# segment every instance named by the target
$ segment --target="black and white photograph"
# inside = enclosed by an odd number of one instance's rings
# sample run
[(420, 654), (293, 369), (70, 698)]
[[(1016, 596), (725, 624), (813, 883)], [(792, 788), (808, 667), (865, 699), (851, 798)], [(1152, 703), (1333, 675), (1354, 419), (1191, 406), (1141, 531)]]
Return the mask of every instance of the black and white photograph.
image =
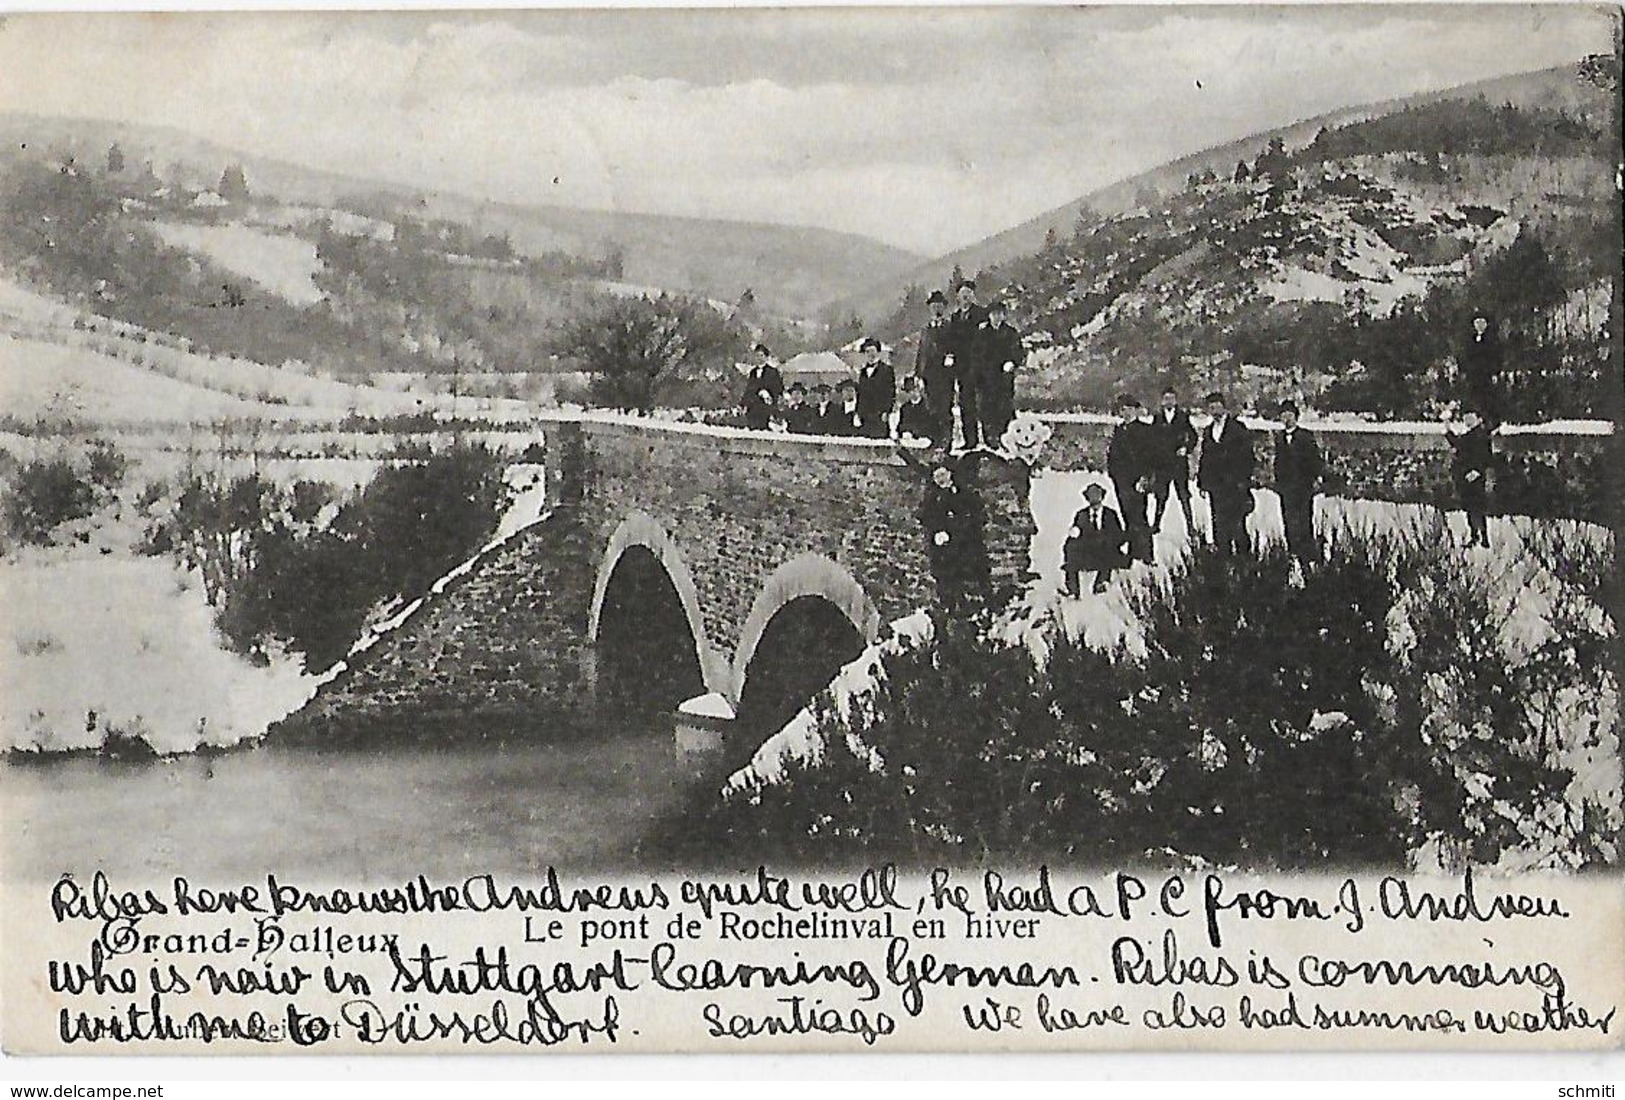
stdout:
[[(14, 13), (0, 18), (0, 872), (10, 943), (4, 957), (8, 1051), (82, 1053), (171, 1045), (453, 1049), (484, 1027), (507, 1042), (772, 1050), (1266, 1043), (1618, 1045), (1625, 972), (1618, 624), (1622, 279), (1621, 10), (1590, 5)], [(511, 995), (513, 1013), (447, 993), (453, 968), (492, 982), (500, 964), (602, 968)], [(1226, 972), (1271, 993), (1229, 1006), (1224, 1035), (1158, 1037), (1152, 1013), (1183, 1020)], [(1382, 937), (1334, 964), (1313, 936)], [(644, 1021), (631, 990), (666, 998)]]

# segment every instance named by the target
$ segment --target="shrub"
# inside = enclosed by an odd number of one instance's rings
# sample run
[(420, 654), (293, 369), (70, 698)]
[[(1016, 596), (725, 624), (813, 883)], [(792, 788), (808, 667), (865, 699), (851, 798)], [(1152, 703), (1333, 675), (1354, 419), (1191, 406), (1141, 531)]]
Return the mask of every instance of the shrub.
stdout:
[(95, 487), (66, 456), (26, 462), (16, 473), (0, 507), (7, 536), (27, 544), (48, 545), (54, 532), (61, 524), (90, 516), (96, 505)]
[(437, 578), (472, 554), (491, 534), (507, 498), (501, 455), (484, 445), (457, 443), (420, 461), (383, 468), (361, 492), (338, 508), (328, 527), (316, 526), (323, 510), (338, 499), (331, 487), (303, 481), (286, 490), (254, 475), (221, 485), (196, 479), (184, 487), (173, 515), (150, 532), (146, 545), (152, 551), (173, 553), (203, 576), (206, 597), (216, 610), (216, 624), (234, 650), (259, 659), (273, 640), (302, 655), (306, 668), (322, 669), (344, 656), (377, 605), (423, 594)]
[[(1567, 752), (1611, 720), (1616, 690), (1598, 649), (1612, 643), (1612, 623), (1583, 594), (1611, 571), (1611, 548), (1578, 553), (1569, 597), (1553, 594), (1550, 639), (1520, 648), (1495, 577), (1446, 546), (1436, 518), (1396, 532), (1331, 529), (1324, 561), (1298, 570), (1279, 549), (1233, 561), (1199, 549), (1161, 585), (1129, 593), (1144, 647), (1097, 651), (1051, 627), (1042, 664), (971, 625), (945, 623), (931, 645), (885, 658), (873, 709), (843, 720), (826, 704), (818, 712), (821, 751), (777, 782), (709, 807), (687, 840), (712, 852), (747, 854), (764, 845), (798, 857), (834, 858), (866, 851), (913, 859), (961, 856), (1141, 858), (1158, 853), (1247, 867), (1403, 866), (1427, 851), (1450, 863), (1495, 863), (1514, 850), (1572, 864), (1612, 858), (1620, 808), (1576, 797)], [(1568, 623), (1589, 616), (1589, 632)]]
[(128, 459), (111, 443), (104, 440), (95, 440), (90, 444), (87, 454), (87, 471), (90, 481), (103, 492), (110, 493), (116, 490), (122, 482), (128, 468)]

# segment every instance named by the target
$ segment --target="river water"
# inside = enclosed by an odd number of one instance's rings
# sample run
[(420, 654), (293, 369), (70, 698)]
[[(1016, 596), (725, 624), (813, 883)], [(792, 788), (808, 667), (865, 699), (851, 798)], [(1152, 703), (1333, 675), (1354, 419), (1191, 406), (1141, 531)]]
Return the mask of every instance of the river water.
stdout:
[(524, 877), (550, 865), (606, 869), (635, 867), (697, 781), (694, 764), (677, 756), (669, 717), (640, 723), (604, 720), (600, 729), (545, 730), (498, 740), (459, 734), (437, 744), (421, 737), (360, 747), (266, 745), (214, 755), (127, 761), (82, 756), (0, 764), (0, 806), (4, 807), (3, 875), (7, 882), (49, 882), (68, 871), (83, 880), (101, 869), (116, 881), (157, 880), (182, 874), (196, 882), (235, 882), (270, 871), (311, 880), (402, 881), (419, 874), (446, 880), (487, 872)]

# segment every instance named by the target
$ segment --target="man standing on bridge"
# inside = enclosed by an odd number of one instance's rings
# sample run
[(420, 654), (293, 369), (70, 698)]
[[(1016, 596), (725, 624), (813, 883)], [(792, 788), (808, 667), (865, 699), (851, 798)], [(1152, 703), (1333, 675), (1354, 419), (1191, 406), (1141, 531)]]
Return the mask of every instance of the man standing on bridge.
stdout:
[(886, 438), (890, 433), (890, 422), (895, 399), (895, 375), (892, 365), (884, 360), (884, 347), (878, 338), (868, 337), (862, 341), (861, 351), (864, 358), (856, 376), (856, 431), (858, 435), (870, 438)]
[(980, 400), (980, 386), (986, 372), (982, 362), (985, 350), (983, 346), (983, 326), (987, 319), (987, 312), (977, 303), (975, 281), (967, 279), (956, 290), (957, 307), (949, 320), (949, 336), (948, 343), (964, 448), (968, 450), (977, 448), (982, 444)]
[(989, 447), (996, 446), (1013, 418), (1016, 373), (1025, 360), (1025, 351), (1019, 331), (1008, 321), (1008, 307), (1003, 301), (995, 300), (988, 306), (987, 317), (980, 330), (980, 344), (976, 364), (980, 372), (976, 385), (979, 394), (980, 432), (982, 442)]
[(744, 397), (741, 403), (746, 427), (756, 430), (766, 430), (777, 411), (783, 391), (782, 375), (775, 363), (770, 349), (764, 344), (758, 343), (753, 350), (759, 359), (747, 374)]
[(948, 360), (951, 329), (948, 317), (946, 296), (939, 290), (933, 290), (927, 299), (931, 317), (921, 332), (916, 355), (915, 374), (924, 384), (927, 415), (931, 426), (926, 435), (945, 449), (952, 444), (954, 382)]

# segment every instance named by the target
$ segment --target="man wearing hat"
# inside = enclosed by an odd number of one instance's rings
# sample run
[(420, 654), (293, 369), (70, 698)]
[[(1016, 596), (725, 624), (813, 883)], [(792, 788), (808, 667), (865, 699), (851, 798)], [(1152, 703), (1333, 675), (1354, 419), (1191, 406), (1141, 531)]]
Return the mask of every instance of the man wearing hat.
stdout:
[(966, 279), (955, 291), (956, 307), (949, 320), (949, 352), (964, 444), (967, 449), (977, 448), (982, 442), (980, 411), (980, 385), (987, 370), (983, 367), (982, 327), (987, 319), (987, 313), (977, 302), (975, 281)]
[(1448, 434), (1446, 438), (1453, 451), (1452, 472), (1457, 485), (1459, 499), (1468, 523), (1470, 545), (1488, 547), (1487, 519), (1488, 499), (1494, 456), (1491, 434), (1478, 409), (1470, 406), (1462, 412), (1464, 430)]
[(1255, 505), (1251, 489), (1256, 457), (1251, 431), (1229, 412), (1224, 394), (1213, 392), (1205, 399), (1212, 422), (1201, 431), (1197, 486), (1209, 497), (1212, 531), (1215, 547), (1221, 555), (1241, 554), (1251, 549), (1245, 521)]
[(975, 361), (980, 373), (977, 383), (982, 441), (989, 446), (996, 446), (1014, 415), (1014, 403), (1016, 372), (1026, 359), (1020, 333), (1008, 321), (1008, 307), (1003, 301), (995, 300), (987, 308), (987, 318), (980, 330), (980, 349)]
[(1099, 482), (1090, 482), (1084, 488), (1085, 507), (1076, 513), (1063, 549), (1063, 565), (1066, 593), (1074, 598), (1081, 594), (1081, 577), (1084, 572), (1093, 572), (1095, 576), (1092, 591), (1097, 594), (1104, 592), (1114, 570), (1124, 567), (1127, 562), (1128, 537), (1119, 514), (1105, 504), (1106, 490)]
[(850, 377), (842, 379), (836, 384), (835, 399), (829, 407), (824, 428), (824, 434), (840, 436), (851, 436), (858, 433), (858, 401), (856, 381)]
[[(985, 517), (980, 497), (973, 488), (962, 483), (954, 467), (944, 462), (930, 467), (930, 479), (922, 494), (919, 516), (927, 541), (925, 547), (940, 601), (949, 612), (958, 612), (974, 608), (985, 595), (989, 581), (987, 552), (984, 533)], [(904, 461), (914, 462), (903, 452)]]
[(783, 392), (782, 376), (774, 361), (771, 351), (765, 344), (758, 343), (753, 350), (758, 360), (747, 374), (744, 396), (741, 403), (746, 427), (765, 431), (776, 412)]
[(910, 374), (902, 378), (896, 430), (899, 439), (908, 438), (922, 440), (933, 439), (934, 425), (925, 400), (925, 392), (918, 375)]
[(856, 384), (857, 393), (856, 434), (871, 438), (886, 438), (890, 433), (890, 420), (895, 400), (895, 375), (892, 365), (884, 359), (884, 347), (876, 337), (866, 337), (861, 344), (862, 362), (857, 373)]
[(951, 443), (954, 382), (948, 361), (950, 329), (946, 294), (939, 290), (933, 290), (927, 300), (931, 316), (920, 335), (916, 358), (915, 373), (923, 382), (925, 389), (925, 402), (931, 426), (927, 436), (946, 447)]
[(785, 391), (782, 418), (787, 432), (799, 434), (814, 434), (816, 430), (815, 419), (816, 411), (809, 406), (807, 393), (804, 384), (798, 381), (791, 384)]
[(1181, 407), (1177, 393), (1171, 386), (1162, 392), (1160, 407), (1151, 423), (1155, 440), (1152, 485), (1153, 514), (1152, 529), (1159, 532), (1172, 500), (1176, 497), (1184, 516), (1186, 533), (1195, 534), (1190, 500), (1190, 462), (1197, 449), (1198, 438), (1187, 411)]
[(812, 387), (806, 420), (809, 434), (830, 434), (839, 408), (835, 400), (833, 389), (827, 382), (818, 382)]
[(1137, 398), (1124, 393), (1118, 400), (1120, 423), (1114, 428), (1108, 447), (1106, 466), (1120, 506), (1128, 537), (1130, 556), (1149, 563), (1153, 560), (1153, 540), (1147, 512), (1147, 490), (1152, 476), (1155, 442), (1154, 429), (1144, 418), (1145, 410)]
[(1283, 401), (1277, 411), (1283, 426), (1274, 443), (1274, 469), (1275, 487), (1281, 506), (1285, 537), (1289, 552), (1301, 563), (1319, 557), (1314, 525), (1314, 500), (1323, 471), (1322, 453), (1312, 435), (1298, 425), (1299, 409), (1293, 401)]

